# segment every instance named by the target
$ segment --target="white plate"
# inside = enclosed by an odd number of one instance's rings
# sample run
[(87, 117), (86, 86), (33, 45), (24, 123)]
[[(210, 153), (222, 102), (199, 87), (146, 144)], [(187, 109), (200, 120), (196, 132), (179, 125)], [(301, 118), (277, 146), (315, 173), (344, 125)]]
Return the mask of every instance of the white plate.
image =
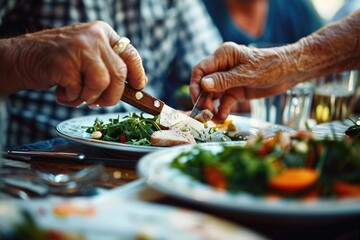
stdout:
[[(96, 118), (98, 118), (106, 123), (111, 118), (117, 118), (118, 115), (120, 115), (120, 119), (128, 113), (119, 114), (118, 112), (113, 114), (109, 114), (88, 116), (75, 118), (63, 121), (57, 125), (56, 129), (59, 135), (72, 141), (92, 146), (114, 150), (138, 153), (147, 153), (158, 150), (164, 149), (164, 147), (146, 146), (141, 146), (125, 144), (114, 142), (105, 141), (93, 139), (91, 138), (89, 133), (86, 133), (86, 128), (83, 128), (83, 126), (92, 126)], [(262, 134), (266, 136), (274, 135), (278, 131), (292, 132), (295, 130), (279, 125), (275, 125), (268, 123), (244, 117), (230, 115), (228, 119), (232, 119), (237, 128), (242, 134), (247, 135), (255, 135)]]
[(148, 203), (134, 201), (130, 203), (128, 200), (120, 198), (105, 198), (105, 200), (89, 199), (45, 199), (29, 201), (0, 201), (0, 239), (2, 231), (12, 231), (15, 224), (22, 221), (20, 213), (22, 209), (27, 210), (33, 217), (38, 226), (42, 229), (51, 230), (55, 230), (75, 236), (81, 236), (81, 239), (91, 240), (140, 239), (241, 239), (261, 240), (265, 238), (241, 226), (204, 214), (180, 208)]
[[(231, 193), (224, 191), (219, 191), (207, 185), (195, 180), (176, 169), (171, 168), (170, 164), (176, 156), (189, 150), (195, 146), (182, 146), (151, 153), (141, 158), (137, 166), (138, 173), (145, 179), (150, 186), (160, 191), (175, 197), (194, 203), (225, 210), (241, 215), (240, 213), (259, 214), (262, 216), (270, 216), (287, 217), (286, 221), (292, 217), (319, 217), (360, 215), (360, 198), (355, 198), (340, 200), (333, 200), (325, 199), (302, 201), (298, 200), (280, 199), (268, 199), (256, 196), (246, 193)], [(221, 150), (221, 146), (210, 144), (204, 144), (200, 147), (216, 152)]]
[(335, 137), (341, 139), (345, 137), (345, 131), (351, 126), (355, 124), (348, 119), (347, 119), (343, 121), (333, 121), (320, 124), (316, 125), (312, 130), (315, 136), (319, 138), (333, 138)]
[[(144, 146), (125, 144), (118, 142), (104, 141), (90, 138), (90, 135), (83, 126), (93, 126), (95, 119), (98, 118), (108, 124), (110, 118), (117, 118), (119, 115), (119, 119), (120, 119), (129, 114), (125, 113), (114, 113), (112, 114), (105, 114), (93, 115), (81, 117), (74, 118), (64, 121), (60, 123), (56, 126), (56, 130), (59, 135), (72, 141), (92, 146), (106, 149), (122, 151), (138, 153), (146, 153), (157, 150), (163, 149), (162, 147)], [(145, 117), (152, 116), (144, 114)]]

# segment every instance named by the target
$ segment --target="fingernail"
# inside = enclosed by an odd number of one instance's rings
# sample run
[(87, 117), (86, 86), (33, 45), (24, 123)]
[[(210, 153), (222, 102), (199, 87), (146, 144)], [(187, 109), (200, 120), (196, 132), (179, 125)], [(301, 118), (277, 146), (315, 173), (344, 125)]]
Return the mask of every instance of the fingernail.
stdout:
[(206, 89), (210, 90), (214, 89), (215, 85), (214, 79), (212, 78), (203, 78), (201, 82), (204, 87), (206, 87)]
[(98, 104), (92, 104), (87, 106), (92, 109), (93, 108), (98, 108), (101, 106)]
[(141, 88), (144, 88), (146, 85), (148, 81), (147, 77), (146, 77), (142, 78), (142, 79), (140, 83)]
[(80, 108), (82, 106), (87, 104), (86, 100), (85, 102), (84, 100), (82, 103), (77, 106), (76, 107), (76, 108)]

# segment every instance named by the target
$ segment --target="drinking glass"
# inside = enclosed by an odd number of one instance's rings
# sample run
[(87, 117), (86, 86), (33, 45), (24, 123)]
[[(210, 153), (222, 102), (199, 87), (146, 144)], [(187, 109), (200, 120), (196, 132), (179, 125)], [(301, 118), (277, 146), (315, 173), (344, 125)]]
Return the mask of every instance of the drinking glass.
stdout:
[(321, 123), (337, 120), (343, 120), (347, 118), (352, 116), (356, 97), (356, 89), (358, 85), (358, 71), (352, 70), (354, 71), (345, 71), (338, 73), (334, 73), (314, 79), (314, 94), (312, 103), (311, 114), (311, 118), (315, 119), (318, 124)]
[(305, 129), (308, 122), (310, 116), (311, 104), (313, 92), (313, 84), (310, 82), (298, 83), (295, 87), (288, 90), (284, 93), (275, 96), (271, 96), (264, 98), (254, 99), (250, 101), (251, 111), (251, 117), (256, 119), (269, 122), (275, 124), (279, 124), (284, 125), (297, 130), (300, 129)]

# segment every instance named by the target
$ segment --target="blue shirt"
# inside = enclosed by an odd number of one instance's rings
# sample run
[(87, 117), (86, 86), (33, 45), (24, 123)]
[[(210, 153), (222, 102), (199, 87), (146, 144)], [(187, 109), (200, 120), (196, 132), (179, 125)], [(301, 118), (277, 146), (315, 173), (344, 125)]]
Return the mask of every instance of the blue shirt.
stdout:
[(218, 28), (225, 42), (226, 41), (232, 41), (241, 44), (247, 45), (251, 43), (292, 43), (305, 36), (308, 35), (322, 26), (322, 20), (310, 2), (306, 0), (269, 0), (269, 5), (265, 28), (261, 36), (257, 38), (247, 34), (243, 31), (234, 23), (229, 14), (226, 4), (224, 0), (203, 0), (215, 24)]

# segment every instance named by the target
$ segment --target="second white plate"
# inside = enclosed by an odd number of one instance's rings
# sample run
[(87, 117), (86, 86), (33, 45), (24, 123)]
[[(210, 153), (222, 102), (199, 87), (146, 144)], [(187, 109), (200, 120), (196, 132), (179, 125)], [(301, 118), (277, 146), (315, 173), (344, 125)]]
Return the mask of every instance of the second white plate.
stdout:
[[(296, 218), (303, 217), (310, 219), (314, 217), (328, 218), (329, 217), (352, 216), (360, 214), (360, 197), (339, 200), (335, 199), (320, 199), (308, 201), (297, 199), (288, 199), (284, 198), (270, 199), (263, 197), (259, 197), (246, 192), (238, 193), (232, 193), (225, 191), (220, 191), (207, 185), (195, 180), (178, 170), (171, 167), (171, 163), (175, 157), (188, 151), (195, 146), (187, 145), (189, 146), (175, 147), (148, 154), (141, 159), (137, 167), (139, 175), (144, 178), (149, 185), (160, 191), (175, 197), (195, 203), (218, 209), (228, 210), (236, 214), (245, 213), (259, 214), (260, 216), (287, 217), (286, 221)], [(207, 150), (215, 152), (221, 151), (222, 147), (220, 145), (208, 144), (202, 144), (200, 147)]]
[(341, 139), (345, 137), (345, 132), (350, 126), (355, 125), (350, 120), (346, 119), (347, 120), (339, 121), (333, 121), (320, 124), (315, 126), (312, 131), (313, 131), (314, 135), (319, 138), (336, 138)]

